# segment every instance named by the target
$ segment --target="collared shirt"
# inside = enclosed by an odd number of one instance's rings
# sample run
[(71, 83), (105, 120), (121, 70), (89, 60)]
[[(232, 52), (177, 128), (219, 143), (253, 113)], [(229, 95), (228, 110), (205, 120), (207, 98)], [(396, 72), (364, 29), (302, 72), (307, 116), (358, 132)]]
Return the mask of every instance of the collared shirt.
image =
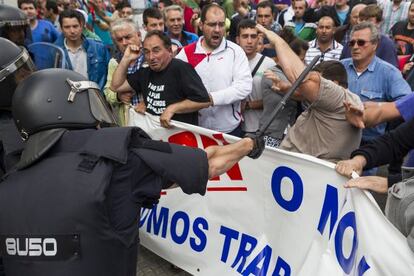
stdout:
[(343, 46), (339, 43), (334, 40), (332, 42), (331, 46), (323, 52), (321, 50), (317, 41), (317, 39), (315, 39), (309, 42), (309, 48), (307, 52), (306, 53), (305, 59), (305, 63), (308, 64), (312, 61), (315, 56), (319, 55), (321, 56), (317, 64), (323, 61), (335, 60), (339, 60), (340, 57), (342, 52)]
[(240, 101), (244, 99), (251, 93), (252, 87), (252, 78), (246, 54), (240, 46), (223, 38), (219, 46), (210, 53), (209, 53), (200, 45), (204, 37), (200, 37), (196, 44), (191, 44), (183, 48), (175, 57), (191, 64), (201, 78), (214, 103), (214, 106), (200, 110), (199, 125), (203, 127), (226, 133), (231, 132), (239, 126), (242, 119), (240, 112)]
[[(181, 46), (182, 47), (197, 41), (198, 40), (198, 36), (196, 34), (182, 30), (181, 40), (175, 40), (180, 42)], [(171, 36), (171, 33), (168, 31), (166, 33), (172, 40)]]
[(384, 2), (383, 8), (382, 6), (383, 12), (383, 22), (381, 26), (381, 33), (385, 35), (388, 35), (392, 26), (396, 23), (403, 20), (406, 20), (408, 16), (408, 12), (410, 4), (410, 2), (404, 2), (406, 1), (401, 2), (399, 6), (395, 9), (393, 1), (387, 1), (389, 2)]
[[(348, 78), (348, 86), (349, 90), (359, 95), (362, 101), (391, 102), (411, 93), (411, 89), (407, 82), (403, 78), (400, 71), (392, 65), (375, 56), (369, 65), (367, 69), (358, 76), (355, 67), (351, 58), (344, 59), (342, 62), (347, 72)], [(363, 134), (363, 139), (368, 140), (372, 139), (380, 135), (384, 134), (385, 128), (385, 124), (381, 124), (373, 128), (364, 129)]]
[[(132, 74), (139, 70), (143, 64), (144, 62), (144, 56), (142, 53), (133, 64), (128, 67), (127, 74)], [(139, 99), (137, 95), (135, 93), (132, 98), (131, 103), (134, 107), (136, 105), (139, 103)]]
[(85, 49), (83, 48), (82, 44), (76, 49), (72, 49), (67, 46), (67, 41), (65, 37), (64, 41), (64, 45), (68, 52), (69, 58), (70, 60), (72, 65), (73, 71), (77, 72), (81, 74), (87, 78), (89, 78), (88, 74), (87, 61), (87, 53)]

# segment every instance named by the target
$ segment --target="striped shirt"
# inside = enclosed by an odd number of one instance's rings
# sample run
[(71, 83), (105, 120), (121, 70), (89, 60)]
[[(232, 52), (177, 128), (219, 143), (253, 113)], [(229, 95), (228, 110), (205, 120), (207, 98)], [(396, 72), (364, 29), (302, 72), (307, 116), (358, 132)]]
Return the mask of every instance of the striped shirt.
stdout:
[(400, 4), (396, 9), (394, 6), (393, 0), (388, 2), (384, 2), (383, 7), (379, 6), (383, 9), (383, 22), (381, 26), (381, 33), (385, 35), (388, 35), (390, 31), (394, 24), (400, 21), (406, 20), (408, 17), (408, 12), (410, 4), (410, 2), (403, 1)]
[(307, 52), (306, 53), (305, 59), (305, 63), (308, 64), (312, 61), (315, 56), (319, 55), (321, 56), (317, 64), (323, 61), (335, 60), (339, 60), (340, 57), (342, 52), (343, 46), (339, 43), (334, 40), (333, 39), (332, 45), (328, 49), (323, 52), (321, 51), (317, 42), (317, 39), (315, 39), (309, 42), (309, 48)]

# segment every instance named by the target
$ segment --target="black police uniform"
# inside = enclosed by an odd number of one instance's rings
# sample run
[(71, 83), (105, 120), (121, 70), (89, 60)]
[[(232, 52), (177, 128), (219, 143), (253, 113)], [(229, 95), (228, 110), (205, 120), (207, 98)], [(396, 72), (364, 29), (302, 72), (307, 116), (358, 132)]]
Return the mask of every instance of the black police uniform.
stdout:
[(21, 152), (23, 148), (23, 142), (17, 130), (12, 118), (11, 112), (4, 110), (0, 110), (0, 177), (17, 163), (20, 157)]
[[(0, 223), (0, 250), (8, 276), (27, 275), (35, 276), (62, 275), (112, 275), (123, 276), (136, 274), (139, 214), (141, 206), (151, 206), (158, 201), (161, 189), (177, 183), (186, 194), (196, 193), (204, 195), (208, 178), (208, 161), (205, 152), (199, 149), (179, 146), (151, 140), (140, 128), (105, 128), (64, 131), (57, 142), (35, 163), (24, 169), (9, 173), (0, 184), (0, 220), (7, 223)], [(32, 146), (29, 140), (25, 150)], [(19, 164), (25, 164), (25, 160), (21, 160)]]
[[(0, 176), (6, 172), (18, 161), (19, 155), (23, 147), (23, 143), (14, 123), (11, 111), (12, 99), (13, 94), (20, 80), (24, 79), (24, 77), (30, 74), (34, 70), (34, 66), (26, 50), (22, 49), (7, 39), (0, 37), (0, 47), (1, 51), (0, 58)], [(4, 14), (0, 13), (0, 30)]]

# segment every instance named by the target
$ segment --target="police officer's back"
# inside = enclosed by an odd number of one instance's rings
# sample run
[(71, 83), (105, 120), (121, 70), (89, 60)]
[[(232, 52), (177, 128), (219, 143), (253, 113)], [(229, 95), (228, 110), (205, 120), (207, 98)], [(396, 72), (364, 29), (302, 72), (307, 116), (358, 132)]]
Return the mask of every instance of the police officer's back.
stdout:
[(12, 120), (11, 107), (12, 96), (16, 88), (17, 84), (27, 76), (34, 70), (34, 66), (26, 50), (17, 46), (9, 40), (0, 37), (0, 176), (3, 174), (16, 163), (23, 146), (21, 139)]
[[(18, 86), (13, 99), (13, 115), (20, 134), (27, 139), (22, 156), (14, 171), (8, 174), (0, 185), (0, 220), (8, 222), (0, 224), (0, 251), (3, 257), (7, 275), (135, 275), (137, 255), (139, 210), (141, 206), (152, 206), (159, 198), (161, 189), (176, 183), (187, 193), (204, 193), (208, 177), (208, 165), (205, 151), (152, 141), (140, 128), (110, 128), (96, 129), (97, 125), (113, 125), (115, 121), (101, 98), (97, 84), (85, 80), (83, 76), (72, 71), (57, 69), (49, 69), (34, 73)], [(176, 166), (183, 163), (187, 165), (185, 173)]]

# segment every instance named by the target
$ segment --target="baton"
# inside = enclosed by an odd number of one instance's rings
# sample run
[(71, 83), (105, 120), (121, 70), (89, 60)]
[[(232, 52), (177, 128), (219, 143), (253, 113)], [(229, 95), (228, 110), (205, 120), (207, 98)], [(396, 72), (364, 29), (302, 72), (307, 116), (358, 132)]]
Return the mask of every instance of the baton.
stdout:
[(262, 126), (259, 130), (257, 134), (257, 137), (262, 137), (265, 132), (268, 128), (272, 122), (281, 111), (285, 108), (287, 100), (292, 96), (295, 91), (302, 82), (304, 79), (313, 68), (320, 58), (320, 55), (316, 55), (313, 59), (300, 75), (295, 81), (292, 85), (288, 92), (284, 95), (281, 101), (280, 101), (271, 115), (268, 121), (264, 124)]

